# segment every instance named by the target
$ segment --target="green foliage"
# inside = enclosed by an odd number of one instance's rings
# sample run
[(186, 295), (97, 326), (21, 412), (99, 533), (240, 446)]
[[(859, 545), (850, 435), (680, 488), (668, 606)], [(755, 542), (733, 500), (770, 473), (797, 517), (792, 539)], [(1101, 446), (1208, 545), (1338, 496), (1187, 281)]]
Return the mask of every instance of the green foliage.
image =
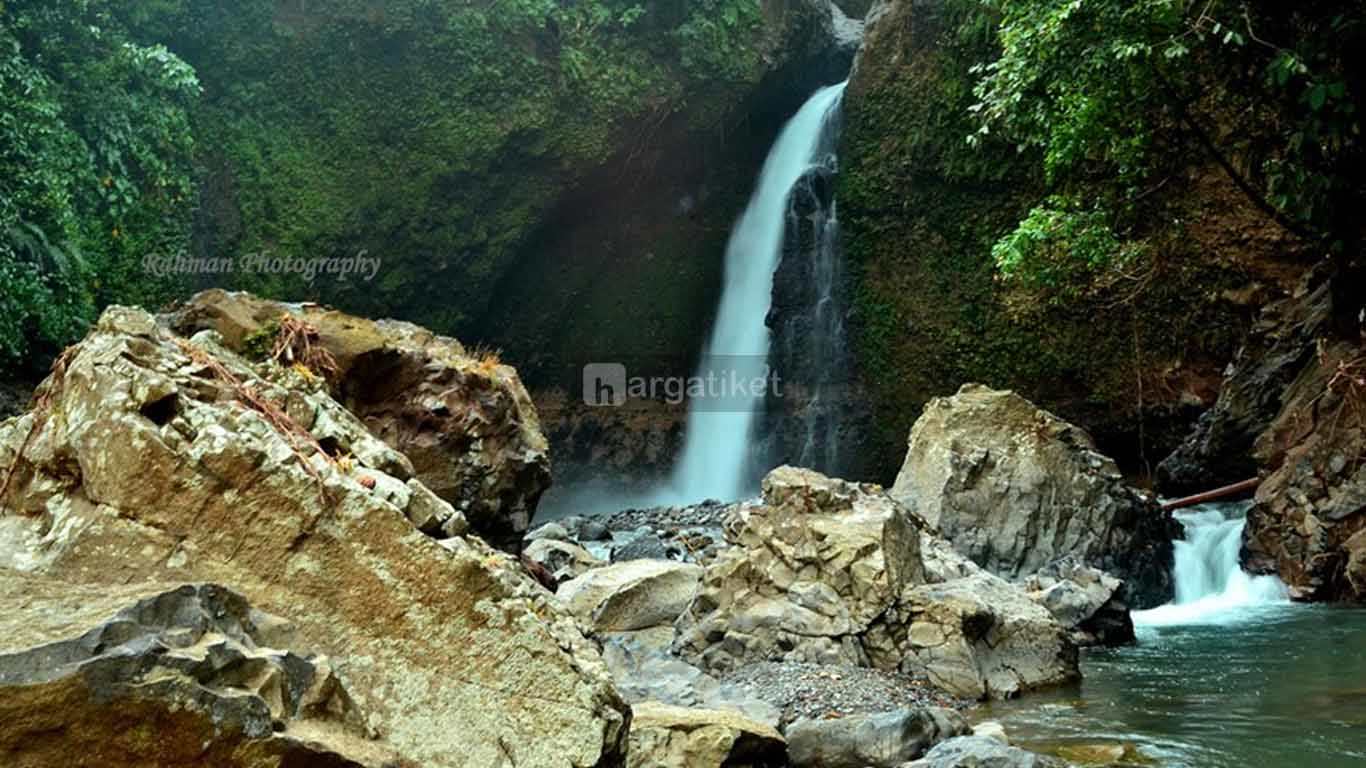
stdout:
[(0, 366), (8, 367), (74, 340), (102, 303), (158, 300), (171, 286), (142, 273), (141, 262), (148, 250), (181, 247), (186, 242), (193, 191), (190, 170), (192, 146), (188, 108), (200, 90), (193, 70), (163, 47), (137, 45), (109, 13), (108, 4), (94, 0), (21, 0), (0, 5), (0, 283)]
[[(1149, 185), (1192, 155), (1218, 162), (1265, 213), (1308, 239), (1334, 243), (1340, 249), (1359, 238), (1355, 218), (1366, 176), (1363, 166), (1357, 102), (1362, 96), (1360, 48), (1363, 43), (1361, 6), (1347, 3), (1259, 4), (1223, 0), (989, 0), (998, 15), (1000, 55), (980, 66), (975, 112), (981, 121), (970, 142), (998, 133), (1019, 145), (1040, 150), (1045, 180), (1060, 194), (1094, 199), (1099, 207), (1124, 213), (1147, 194)], [(1034, 274), (1019, 245), (1033, 242), (1041, 229), (1059, 231), (1060, 221), (1038, 208), (1018, 230), (997, 246), (998, 259), (1011, 275), (1053, 282), (1065, 251), (1032, 263), (1052, 275)], [(1095, 238), (1082, 238), (1072, 256), (1080, 265), (1071, 275), (1081, 278), (1096, 266)], [(1116, 232), (1104, 249), (1119, 256), (1133, 250), (1115, 245), (1133, 227), (1127, 218), (1106, 217)], [(1103, 225), (1091, 216), (1085, 230)]]
[(1142, 244), (1118, 238), (1110, 225), (1111, 216), (1101, 210), (1083, 208), (1077, 201), (1053, 195), (1042, 204), (1033, 208), (1015, 230), (995, 243), (992, 248), (992, 256), (1001, 275), (1047, 295), (1052, 302), (1059, 302), (1079, 298), (1085, 287), (1093, 284), (1097, 276), (1134, 263), (1144, 250)]
[(365, 314), (398, 314), (448, 332), (464, 331), (485, 313), (498, 282), (564, 189), (617, 153), (634, 151), (664, 119), (701, 99), (732, 105), (742, 89), (717, 84), (745, 69), (748, 84), (757, 78), (760, 0), (687, 0), (678, 4), (635, 0), (493, 0), (477, 4), (406, 0), (311, 3), (246, 0), (226, 6), (216, 0), (160, 0), (154, 13), (140, 0), (118, 0), (123, 18), (147, 39), (161, 40), (194, 65), (206, 87), (204, 103), (194, 115), (204, 189), (200, 242), (217, 257), (264, 251), (298, 257), (350, 256), (363, 249), (383, 263), (374, 283), (266, 275), (235, 275), (233, 285), (275, 296), (324, 300)]

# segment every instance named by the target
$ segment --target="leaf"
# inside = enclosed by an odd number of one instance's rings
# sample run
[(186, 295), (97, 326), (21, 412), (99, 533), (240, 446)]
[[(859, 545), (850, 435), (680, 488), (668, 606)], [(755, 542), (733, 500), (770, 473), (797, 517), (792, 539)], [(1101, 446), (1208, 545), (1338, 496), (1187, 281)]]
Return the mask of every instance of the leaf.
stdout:
[(1308, 103), (1311, 109), (1318, 112), (1323, 106), (1327, 97), (1327, 87), (1323, 84), (1316, 84), (1308, 91), (1307, 98)]

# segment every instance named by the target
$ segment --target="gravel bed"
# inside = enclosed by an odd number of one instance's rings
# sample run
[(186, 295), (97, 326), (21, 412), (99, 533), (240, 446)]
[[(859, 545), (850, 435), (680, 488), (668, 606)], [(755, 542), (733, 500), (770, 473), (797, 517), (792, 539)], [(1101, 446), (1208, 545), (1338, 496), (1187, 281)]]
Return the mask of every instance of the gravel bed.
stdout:
[(658, 507), (639, 509), (627, 509), (598, 518), (608, 529), (616, 531), (625, 531), (648, 527), (658, 530), (719, 527), (733, 504), (711, 500), (685, 507)]
[(970, 701), (954, 697), (937, 690), (927, 682), (900, 673), (848, 666), (823, 665), (792, 662), (762, 662), (742, 666), (722, 678), (723, 683), (733, 685), (749, 694), (778, 708), (781, 713), (781, 727), (802, 718), (825, 719), (855, 714), (873, 713), (918, 706), (936, 706), (965, 710), (975, 705)]

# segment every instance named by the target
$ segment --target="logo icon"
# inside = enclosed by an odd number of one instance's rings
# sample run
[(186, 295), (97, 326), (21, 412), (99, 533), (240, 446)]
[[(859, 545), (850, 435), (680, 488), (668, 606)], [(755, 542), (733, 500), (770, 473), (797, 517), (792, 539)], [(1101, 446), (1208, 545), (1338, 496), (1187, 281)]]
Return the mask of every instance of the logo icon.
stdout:
[(583, 366), (583, 400), (586, 405), (596, 407), (619, 407), (627, 402), (627, 373), (624, 365), (617, 363), (594, 363)]

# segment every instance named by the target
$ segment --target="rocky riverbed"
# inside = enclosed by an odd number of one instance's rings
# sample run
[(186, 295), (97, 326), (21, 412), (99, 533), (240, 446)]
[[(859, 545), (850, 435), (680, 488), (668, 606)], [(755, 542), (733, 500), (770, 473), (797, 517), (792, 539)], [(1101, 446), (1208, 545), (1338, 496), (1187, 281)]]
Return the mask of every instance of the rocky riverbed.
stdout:
[[(16, 766), (50, 765), (63, 748), (42, 734), (79, 727), (97, 766), (189, 766), (201, 749), (222, 767), (312, 765), (332, 754), (346, 766), (774, 767), (1050, 765), (1049, 759), (1008, 746), (1009, 735), (986, 724), (969, 736), (978, 703), (1032, 696), (1079, 680), (1079, 647), (1131, 642), (1130, 604), (1164, 600), (1172, 525), (1150, 498), (1130, 488), (1081, 431), (1014, 395), (973, 385), (933, 402), (911, 435), (906, 463), (892, 490), (787, 466), (771, 471), (756, 499), (565, 518), (529, 527), (544, 458), (535, 412), (513, 370), (418, 328), (215, 291), (162, 318), (116, 306), (61, 360), (35, 394), (33, 411), (0, 424), (0, 465), (7, 468), (0, 532), (7, 644), (0, 652), (0, 747)], [(175, 757), (133, 736), (139, 722), (174, 731)]]

